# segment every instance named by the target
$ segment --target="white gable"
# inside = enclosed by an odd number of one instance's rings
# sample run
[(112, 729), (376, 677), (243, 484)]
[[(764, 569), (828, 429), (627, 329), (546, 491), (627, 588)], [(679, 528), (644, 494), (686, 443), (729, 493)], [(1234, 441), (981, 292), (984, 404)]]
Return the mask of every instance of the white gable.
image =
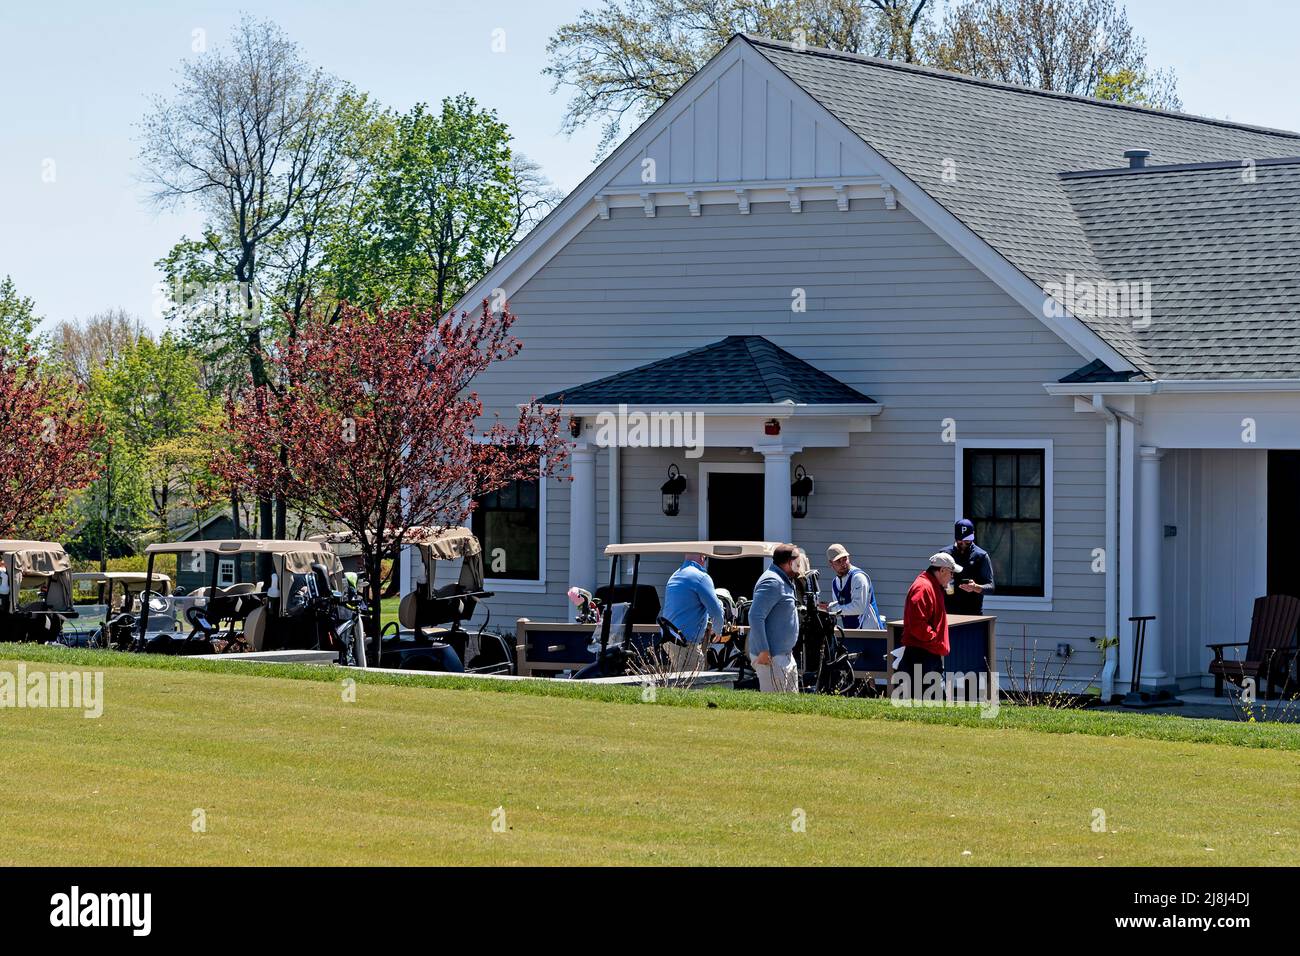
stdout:
[[(606, 183), (611, 186), (683, 185), (869, 176), (873, 174), (854, 150), (846, 149), (845, 129), (817, 118), (805, 96), (799, 103), (783, 88), (772, 81), (772, 72), (744, 55), (734, 55), (717, 78), (691, 91), (690, 98), (668, 104), (672, 111), (659, 119), (661, 127), (652, 140), (636, 151)], [(749, 52), (741, 46), (734, 53)]]

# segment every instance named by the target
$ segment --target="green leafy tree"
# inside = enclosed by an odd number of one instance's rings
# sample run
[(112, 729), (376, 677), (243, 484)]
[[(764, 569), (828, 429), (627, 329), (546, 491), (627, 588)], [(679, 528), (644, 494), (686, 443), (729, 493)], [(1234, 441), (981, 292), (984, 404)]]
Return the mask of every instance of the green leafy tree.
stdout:
[(36, 315), (33, 299), (19, 295), (11, 276), (6, 276), (0, 284), (0, 350), (15, 353), (25, 347), (35, 350), (43, 344), (38, 330), (41, 319)]
[(425, 307), (453, 302), (485, 273), (521, 228), (517, 202), (519, 189), (508, 130), (493, 111), (480, 108), (472, 98), (462, 95), (445, 99), (436, 111), (423, 104), (392, 118), (391, 133), (383, 143), (371, 189), (358, 200), (366, 227), (338, 235), (331, 251), (340, 298), (356, 302), (403, 302)]
[[(198, 363), (193, 353), (171, 333), (156, 341), (144, 335), (114, 363), (95, 374), (91, 384), (115, 452), (125, 472), (134, 469), (142, 486), (148, 529), (165, 535), (171, 514), (175, 506), (174, 493), (188, 464), (176, 442), (196, 438), (200, 424), (210, 412), (213, 404), (200, 388)], [(123, 479), (119, 487), (130, 484)]]

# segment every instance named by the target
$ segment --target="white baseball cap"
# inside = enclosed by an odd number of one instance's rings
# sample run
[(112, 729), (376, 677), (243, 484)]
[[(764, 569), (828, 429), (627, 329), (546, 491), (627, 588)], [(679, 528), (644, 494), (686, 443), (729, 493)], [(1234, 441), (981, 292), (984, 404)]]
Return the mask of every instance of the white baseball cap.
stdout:
[(960, 572), (964, 569), (957, 564), (953, 556), (945, 552), (940, 552), (933, 555), (929, 558), (929, 567), (934, 568), (943, 568), (948, 569), (956, 573)]
[(828, 561), (832, 563), (842, 558), (849, 556), (849, 551), (841, 544), (836, 543), (831, 545), (827, 551), (827, 555)]

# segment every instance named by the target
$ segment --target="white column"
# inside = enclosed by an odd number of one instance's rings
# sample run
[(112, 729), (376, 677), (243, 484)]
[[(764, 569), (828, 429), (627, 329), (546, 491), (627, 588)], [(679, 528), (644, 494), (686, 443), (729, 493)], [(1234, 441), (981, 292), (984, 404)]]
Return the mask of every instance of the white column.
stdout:
[(791, 452), (763, 450), (764, 462), (764, 538), (768, 541), (778, 543), (789, 543), (792, 535), (792, 522), (790, 497), (791, 475)]
[(1157, 619), (1147, 623), (1142, 669), (1143, 683), (1162, 684), (1166, 675), (1163, 665), (1163, 650), (1161, 644), (1161, 558), (1163, 535), (1161, 507), (1160, 463), (1164, 450), (1150, 446), (1140, 446), (1139, 451), (1139, 560), (1137, 569), (1137, 592), (1135, 600), (1138, 615), (1155, 615)]
[[(585, 445), (573, 447), (571, 456), (569, 563), (569, 586), (577, 586), (594, 592), (596, 585), (596, 554), (597, 548), (596, 525), (596, 495), (595, 450)], [(570, 618), (577, 610), (570, 605)]]

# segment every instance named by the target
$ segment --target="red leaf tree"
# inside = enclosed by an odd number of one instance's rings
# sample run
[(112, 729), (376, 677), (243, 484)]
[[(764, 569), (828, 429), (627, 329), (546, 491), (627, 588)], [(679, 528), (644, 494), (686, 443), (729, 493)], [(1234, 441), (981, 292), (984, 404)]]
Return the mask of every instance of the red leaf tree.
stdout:
[(36, 356), (25, 346), (9, 352), (0, 349), (0, 538), (49, 532), (50, 521), (72, 493), (90, 484), (98, 473), (99, 457), (90, 446), (103, 433), (102, 425), (86, 417), (80, 388), (43, 370)]
[(344, 527), (360, 544), (368, 585), (371, 633), (378, 642), (382, 560), (397, 558), (411, 528), (457, 526), (469, 518), (475, 499), (516, 480), (555, 474), (567, 457), (567, 445), (560, 435), (560, 414), (529, 403), (513, 421), (483, 424), (484, 406), (470, 385), (488, 366), (516, 355), (522, 344), (509, 333), (515, 317), (506, 310), (494, 315), (485, 301), (481, 312), (440, 315), (434, 311), (343, 308), (333, 323), (310, 312), (271, 353), (270, 379), (278, 386), (253, 388), (227, 407), (234, 447), (217, 462), (218, 473), (238, 487), (277, 494), (330, 525)]

